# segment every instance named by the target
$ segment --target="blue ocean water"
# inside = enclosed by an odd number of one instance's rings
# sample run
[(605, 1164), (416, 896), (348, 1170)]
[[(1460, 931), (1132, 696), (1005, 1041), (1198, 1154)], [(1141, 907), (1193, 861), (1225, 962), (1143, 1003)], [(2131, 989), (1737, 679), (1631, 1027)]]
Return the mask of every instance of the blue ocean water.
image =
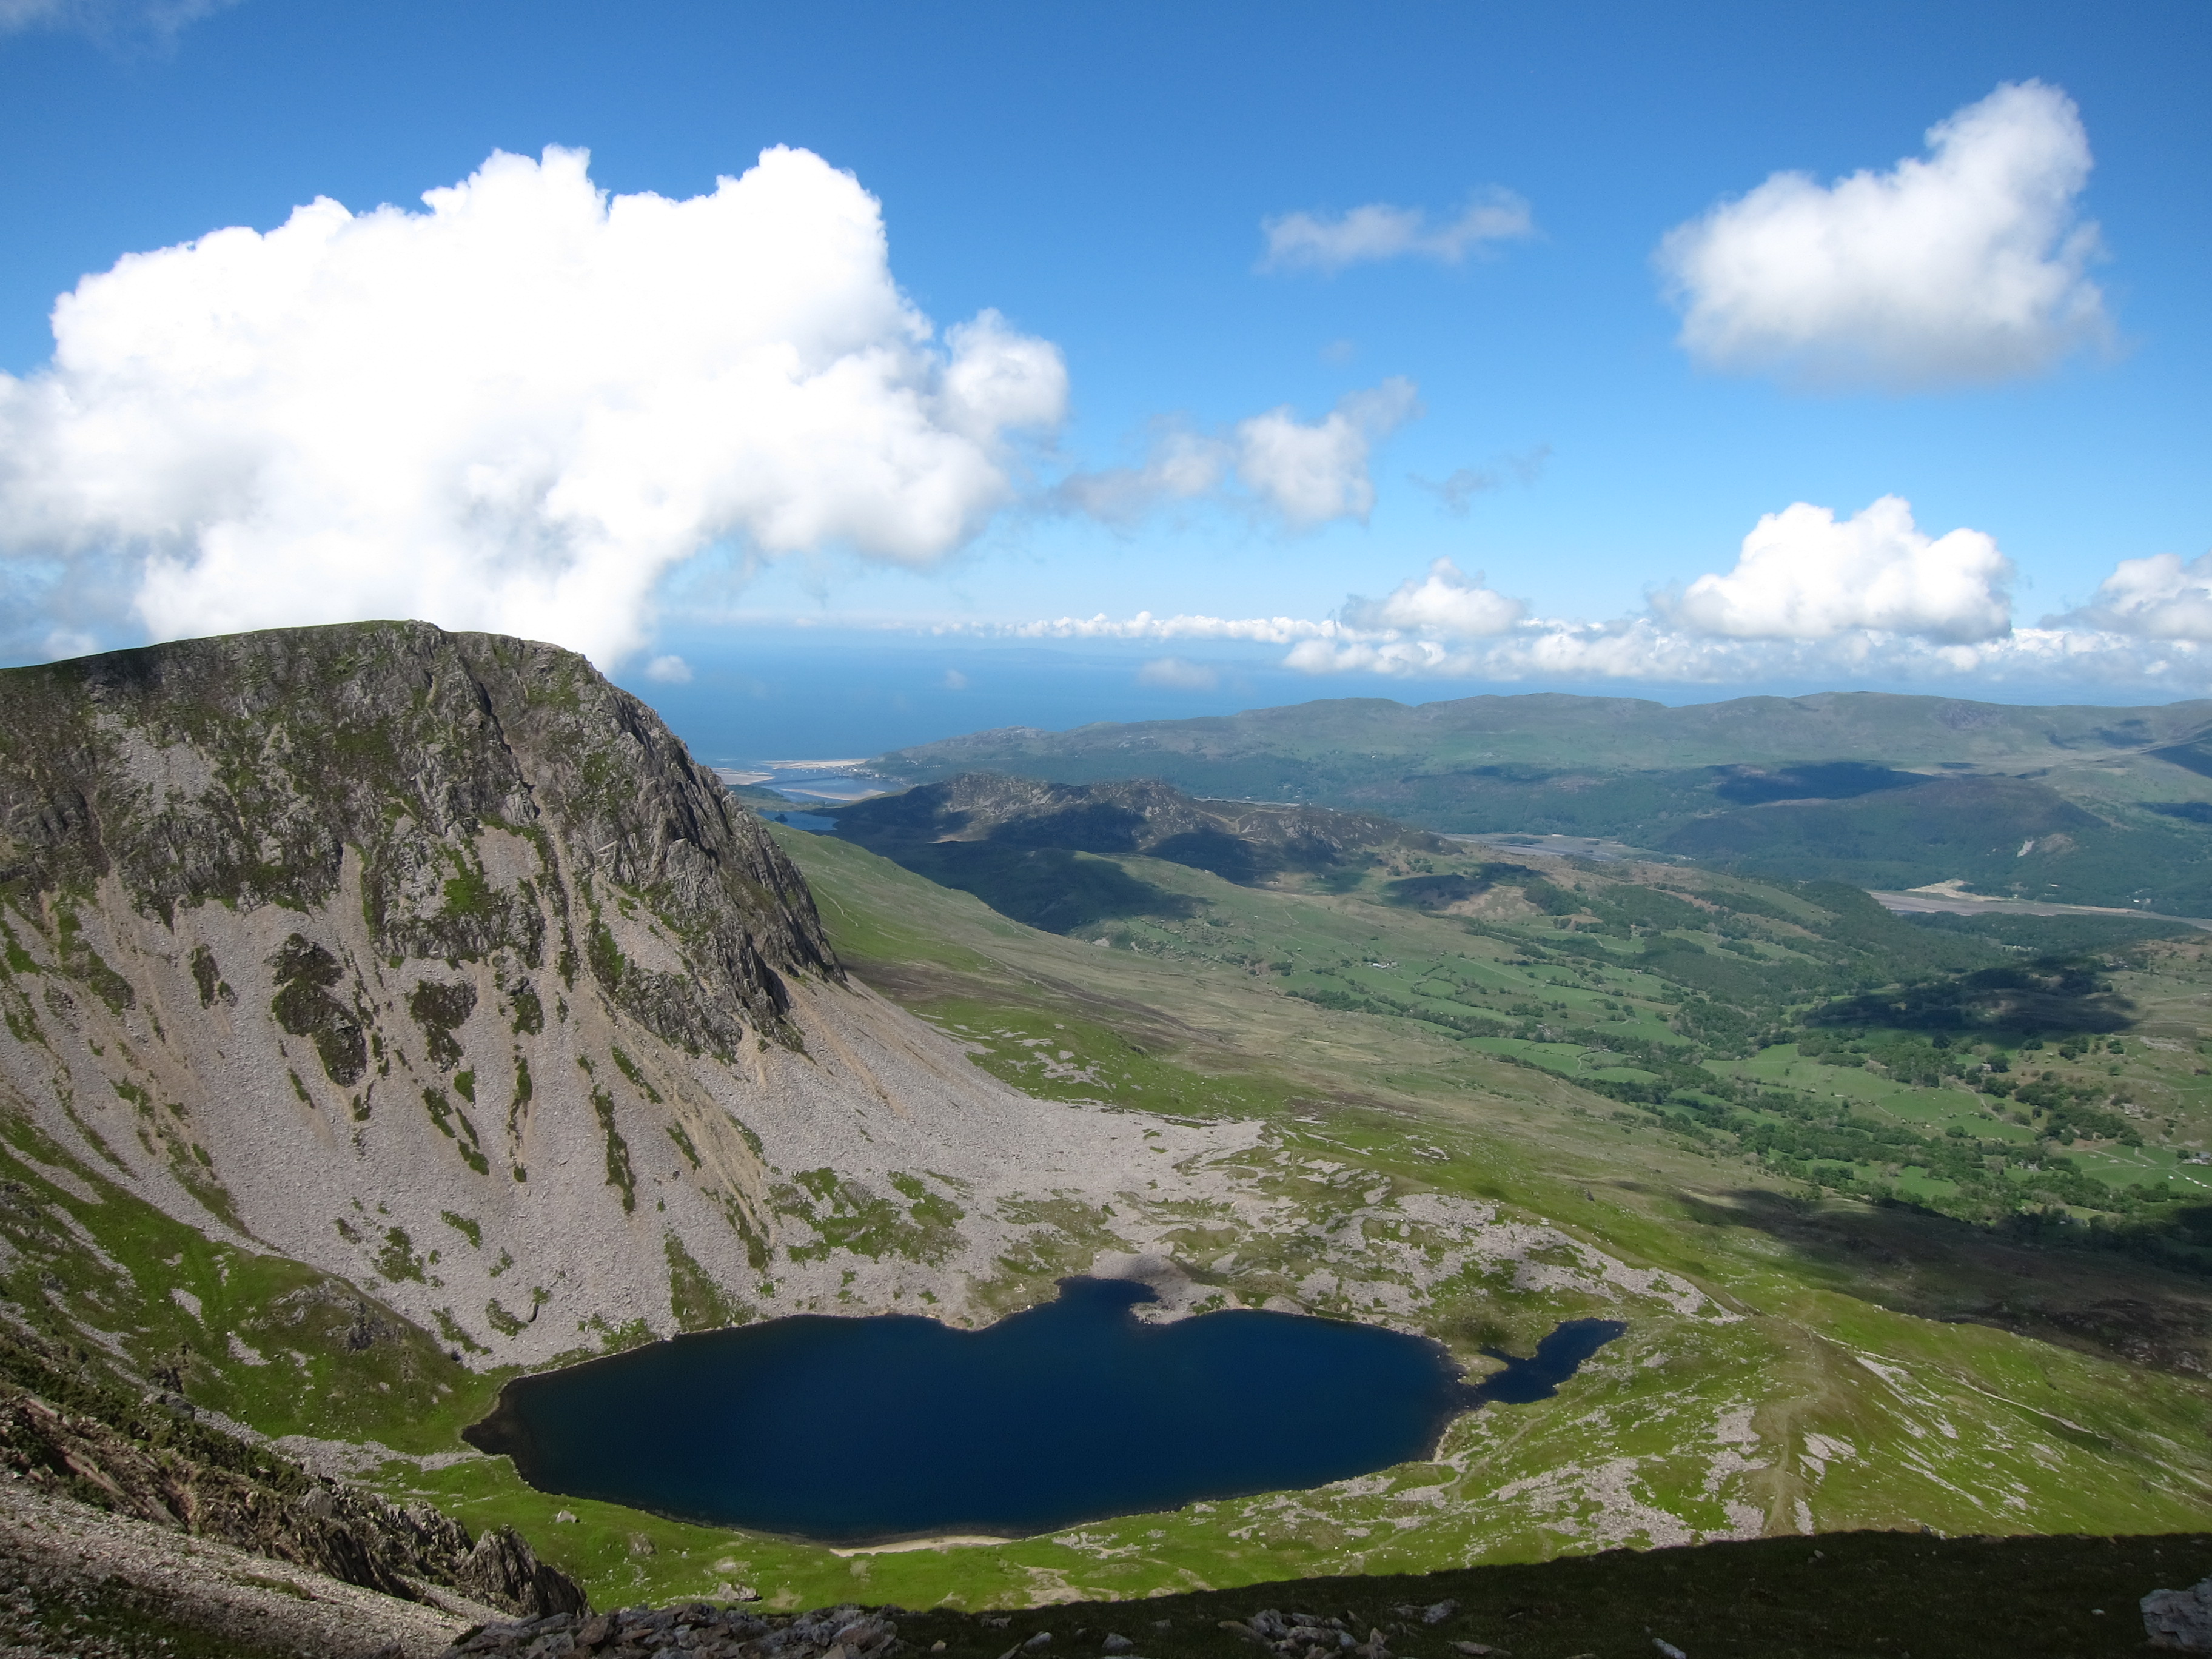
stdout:
[[(731, 626), (690, 630), (672, 623), (656, 649), (684, 659), (689, 681), (647, 678), (641, 661), (616, 678), (660, 712), (702, 762), (721, 766), (792, 758), (868, 757), (896, 748), (1011, 725), (1062, 731), (1093, 722), (1184, 719), (1338, 698), (1382, 698), (1408, 703), (1542, 691), (1643, 698), (1674, 706), (1755, 695), (1795, 696), (1837, 686), (1829, 682), (1677, 685), (1613, 681), (1488, 683), (1352, 673), (1317, 676), (1285, 667), (1283, 646), (1222, 641), (1041, 641), (827, 628)], [(2008, 684), (1972, 687), (1972, 695), (2007, 702), (2142, 701), (2140, 692)], [(1850, 689), (1958, 693), (1958, 685), (1866, 684)]]
[(667, 641), (692, 675), (688, 681), (653, 680), (639, 668), (616, 678), (659, 711), (702, 762), (720, 766), (795, 758), (868, 757), (892, 749), (994, 727), (1027, 725), (1060, 731), (1094, 721), (1186, 718), (1346, 695), (1371, 695), (1382, 683), (1322, 680), (1279, 667), (1280, 647), (1217, 649), (1188, 672), (1206, 684), (1157, 684), (1140, 677), (1168, 653), (1160, 644), (1049, 644), (828, 629), (759, 629)]
[(1487, 1401), (1544, 1398), (1622, 1327), (1612, 1322), (1574, 1321), (1547, 1336), (1536, 1355), (1471, 1387), (1440, 1344), (1372, 1326), (1254, 1310), (1218, 1312), (1164, 1325), (1139, 1321), (1130, 1310), (1153, 1295), (1142, 1285), (1079, 1278), (1063, 1281), (1059, 1299), (970, 1333), (905, 1315), (852, 1319), (805, 1316), (676, 1339), (509, 1384), (495, 1414), (467, 1432), (481, 1449), (509, 1455), (533, 1487), (695, 1520), (844, 1544), (957, 1532), (1022, 1537), (1103, 1516), (1170, 1509), (1197, 1499), (1311, 1486), (1427, 1455), (1450, 1419)]

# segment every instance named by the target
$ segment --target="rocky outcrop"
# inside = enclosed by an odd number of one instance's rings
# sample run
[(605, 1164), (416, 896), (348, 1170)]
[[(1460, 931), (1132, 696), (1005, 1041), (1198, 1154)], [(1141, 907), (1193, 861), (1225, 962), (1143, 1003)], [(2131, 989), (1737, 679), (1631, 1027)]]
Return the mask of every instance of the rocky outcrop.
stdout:
[[(653, 713), (572, 653), (550, 646), (408, 623), (371, 623), (190, 641), (0, 674), (0, 879), (19, 904), (56, 911), (113, 881), (134, 911), (174, 928), (180, 915), (211, 903), (311, 915), (357, 892), (371, 944), (382, 956), (454, 963), (509, 959), (520, 975), (574, 977), (580, 960), (616, 1004), (674, 1043), (729, 1054), (751, 1024), (774, 1030), (786, 1010), (781, 974), (837, 972), (804, 883), (749, 813), (738, 810)], [(346, 975), (323, 942), (295, 935), (276, 968), (291, 1034), (313, 1036), (331, 1080), (349, 1085), (366, 1065), (339, 987)], [(627, 957), (608, 912), (641, 902), (682, 941), (680, 971)], [(99, 973), (89, 945), (73, 964), (96, 994), (129, 1006), (132, 987)], [(220, 994), (224, 968), (210, 951), (193, 958), (204, 1007)], [(516, 877), (501, 881), (485, 832), (501, 832)]]
[(254, 1656), (256, 1659), (434, 1659), (458, 1635), (500, 1613), (454, 1592), (432, 1591), (428, 1600), (403, 1601), (222, 1542), (95, 1509), (14, 1482), (0, 1481), (0, 1649), (12, 1659), (171, 1659), (179, 1653)]
[(532, 1620), (559, 1614), (589, 1615), (590, 1605), (580, 1587), (565, 1574), (538, 1559), (526, 1540), (511, 1528), (498, 1527), (484, 1534), (453, 1574), (456, 1586), (478, 1599)]
[(2186, 1589), (2157, 1589), (2142, 1597), (2140, 1603), (2148, 1646), (2163, 1650), (2199, 1653), (2212, 1652), (2212, 1577), (2208, 1577)]

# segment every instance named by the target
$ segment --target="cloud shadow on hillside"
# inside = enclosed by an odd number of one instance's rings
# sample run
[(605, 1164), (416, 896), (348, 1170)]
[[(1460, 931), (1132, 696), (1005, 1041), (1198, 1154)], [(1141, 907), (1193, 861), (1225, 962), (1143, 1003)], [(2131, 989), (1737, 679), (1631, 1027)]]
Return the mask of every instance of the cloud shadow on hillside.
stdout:
[(1899, 1029), (1940, 1032), (1974, 1031), (2028, 1036), (2079, 1034), (2109, 1035), (2132, 1028), (2136, 1007), (2101, 977), (2099, 965), (2085, 959), (2048, 957), (2027, 963), (2005, 964), (1841, 1000), (1806, 1014), (1807, 1025), (1835, 1030)]
[(967, 891), (1004, 915), (1043, 931), (1065, 934), (1084, 926), (1128, 918), (1186, 919), (1199, 913), (1200, 902), (1135, 878), (1112, 860), (1054, 847), (1016, 847), (986, 842), (943, 842), (918, 844), (884, 844), (873, 849), (912, 872), (941, 885)]
[(2072, 1349), (2115, 1357), (2131, 1365), (2202, 1376), (2212, 1365), (2212, 1282), (2119, 1254), (2045, 1243), (2024, 1231), (2019, 1237), (1906, 1205), (1794, 1199), (1768, 1189), (1747, 1188), (1717, 1195), (1674, 1194), (1690, 1218), (1703, 1227), (1753, 1230), (1788, 1247), (1800, 1268), (1821, 1288), (1925, 1319), (1986, 1325)]

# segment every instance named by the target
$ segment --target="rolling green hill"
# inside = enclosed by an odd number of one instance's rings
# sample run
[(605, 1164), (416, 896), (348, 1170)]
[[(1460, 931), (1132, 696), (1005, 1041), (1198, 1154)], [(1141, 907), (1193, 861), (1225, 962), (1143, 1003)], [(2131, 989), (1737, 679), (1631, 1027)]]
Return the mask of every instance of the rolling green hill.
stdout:
[(1086, 726), (1060, 734), (1014, 727), (893, 752), (872, 763), (884, 777), (918, 784), (983, 769), (1074, 784), (1150, 776), (1200, 795), (1299, 803), (1384, 815), (1435, 832), (1593, 836), (1756, 874), (1902, 888), (1955, 879), (1986, 893), (2212, 916), (2212, 752), (2199, 739), (2212, 721), (2212, 702), (2141, 708), (2033, 708), (1858, 693), (1741, 700), (1677, 708), (1638, 700), (1540, 695), (1480, 697), (1412, 707), (1377, 699), (1329, 701), (1203, 720)]
[[(976, 896), (1010, 918), (1106, 947), (1190, 951), (1314, 1006), (1413, 1020), (1629, 1105), (1786, 1176), (1991, 1224), (2060, 1210), (2094, 1220), (2100, 1241), (2199, 1266), (2197, 1221), (2167, 1120), (2147, 1115), (2150, 1088), (2195, 1092), (2154, 1056), (2146, 1076), (2124, 1060), (2144, 1006), (2115, 976), (2132, 970), (2167, 994), (2192, 981), (2201, 936), (2185, 927), (2130, 917), (1902, 919), (1841, 882), (1754, 882), (1637, 860), (1601, 864), (1452, 842), (1367, 817), (1195, 800), (1159, 784), (1067, 786), (969, 775), (841, 810), (838, 836)], [(1377, 930), (1364, 940), (1316, 926), (1350, 914)], [(1238, 890), (1192, 885), (1200, 872)], [(2064, 1080), (2038, 1062), (2064, 1058)]]
[(1156, 781), (1089, 785), (1055, 785), (990, 774), (971, 774), (829, 811), (845, 838), (878, 851), (940, 884), (974, 893), (1006, 915), (1055, 933), (1131, 915), (1186, 915), (1191, 902), (1094, 854), (1139, 854), (1252, 886), (1290, 872), (1354, 872), (1374, 860), (1376, 849), (1449, 853), (1449, 842), (1382, 817), (1246, 803), (1197, 800)]

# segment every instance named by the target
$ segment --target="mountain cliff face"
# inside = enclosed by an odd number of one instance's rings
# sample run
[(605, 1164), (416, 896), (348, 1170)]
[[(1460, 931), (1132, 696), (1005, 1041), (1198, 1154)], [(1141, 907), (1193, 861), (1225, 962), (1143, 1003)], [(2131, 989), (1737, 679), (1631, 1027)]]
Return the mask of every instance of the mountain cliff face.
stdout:
[[(372, 623), (185, 642), (0, 673), (0, 1107), (68, 1158), (226, 1243), (277, 1252), (367, 1287), (476, 1362), (538, 1361), (624, 1333), (660, 1333), (830, 1300), (860, 1312), (931, 1288), (957, 1315), (965, 1278), (1004, 1242), (961, 1176), (1019, 1133), (1030, 1103), (969, 1067), (958, 1048), (845, 977), (798, 872), (647, 708), (559, 648), (409, 623)], [(276, 1330), (240, 1338), (257, 1361)]]

